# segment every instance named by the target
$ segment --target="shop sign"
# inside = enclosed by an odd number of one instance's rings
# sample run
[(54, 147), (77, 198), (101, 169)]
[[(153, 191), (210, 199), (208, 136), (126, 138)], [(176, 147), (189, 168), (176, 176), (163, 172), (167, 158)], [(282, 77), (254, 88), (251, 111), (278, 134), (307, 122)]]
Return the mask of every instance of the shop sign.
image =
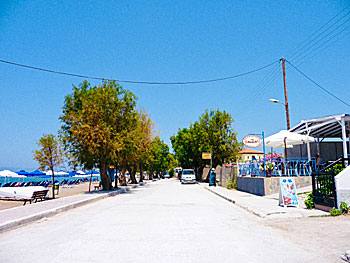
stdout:
[(243, 144), (246, 146), (250, 148), (254, 148), (262, 146), (262, 140), (259, 136), (255, 135), (248, 135), (243, 138)]

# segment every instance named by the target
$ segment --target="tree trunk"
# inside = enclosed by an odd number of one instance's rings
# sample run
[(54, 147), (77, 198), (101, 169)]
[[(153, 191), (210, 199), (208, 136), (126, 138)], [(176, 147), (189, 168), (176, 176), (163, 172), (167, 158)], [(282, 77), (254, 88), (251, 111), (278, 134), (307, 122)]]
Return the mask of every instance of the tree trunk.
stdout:
[(195, 169), (196, 173), (196, 180), (200, 182), (202, 181), (203, 176), (202, 176), (204, 168), (205, 167), (197, 167), (199, 168)]
[(120, 186), (126, 186), (127, 184), (125, 174), (126, 170), (125, 172), (125, 167), (123, 167), (120, 172), (119, 182)]
[(91, 175), (89, 185), (89, 193), (91, 191), (91, 187), (93, 172), (93, 168), (91, 171)]
[(143, 173), (143, 167), (142, 163), (139, 164), (140, 170), (140, 177), (139, 182), (143, 182), (144, 178)]
[(52, 198), (55, 199), (55, 183), (54, 170), (55, 169), (51, 168), (52, 174), (52, 190), (53, 188), (52, 194)]
[(112, 186), (110, 178), (107, 174), (107, 170), (108, 164), (104, 162), (101, 162), (100, 165), (101, 182), (102, 184), (103, 190), (111, 190), (112, 188)]
[(114, 188), (118, 189), (118, 165), (115, 165), (115, 184)]
[(132, 184), (136, 184), (138, 183), (136, 178), (137, 166), (135, 163), (133, 168), (129, 168), (128, 170), (129, 170), (131, 182)]

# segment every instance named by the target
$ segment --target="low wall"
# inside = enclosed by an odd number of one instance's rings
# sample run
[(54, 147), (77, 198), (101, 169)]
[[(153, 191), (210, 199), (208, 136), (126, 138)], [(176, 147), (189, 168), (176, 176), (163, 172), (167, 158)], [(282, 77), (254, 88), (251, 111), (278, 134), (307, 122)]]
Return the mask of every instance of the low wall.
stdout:
[[(261, 196), (270, 195), (279, 192), (280, 184), (280, 177), (238, 177), (237, 183), (238, 185), (238, 190), (250, 193)], [(312, 176), (304, 176), (302, 177), (293, 177), (295, 180), (297, 189), (308, 186), (312, 184)], [(289, 176), (285, 178), (290, 178)]]
[(348, 204), (350, 204), (350, 166), (349, 166), (346, 168), (337, 175), (335, 176), (336, 190), (337, 198), (337, 202), (338, 210), (340, 207), (340, 202), (344, 202)]

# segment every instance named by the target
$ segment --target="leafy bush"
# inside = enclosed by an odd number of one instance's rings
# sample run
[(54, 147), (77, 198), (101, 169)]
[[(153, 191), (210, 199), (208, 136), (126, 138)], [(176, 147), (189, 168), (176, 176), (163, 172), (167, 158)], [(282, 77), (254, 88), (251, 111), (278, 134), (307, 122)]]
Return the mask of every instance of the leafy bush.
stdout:
[(226, 184), (227, 189), (234, 189), (232, 188), (237, 189), (237, 179), (236, 176), (234, 180), (230, 179), (227, 184), (227, 186)]
[(332, 208), (330, 211), (331, 216), (338, 216), (342, 214), (343, 213), (339, 210), (335, 208)]
[(308, 209), (312, 209), (315, 208), (314, 199), (313, 201), (313, 196), (312, 192), (308, 195), (308, 199), (304, 201), (304, 203)]
[(345, 202), (341, 202), (340, 205), (340, 209), (343, 214), (347, 214), (349, 211), (349, 207), (347, 203)]
[(231, 180), (229, 180), (226, 186), (228, 190), (229, 189), (232, 189), (233, 187), (233, 181)]
[(326, 172), (330, 172), (334, 171), (335, 176), (336, 175), (340, 173), (340, 172), (346, 168), (341, 164), (336, 164), (334, 167), (330, 168), (327, 169)]

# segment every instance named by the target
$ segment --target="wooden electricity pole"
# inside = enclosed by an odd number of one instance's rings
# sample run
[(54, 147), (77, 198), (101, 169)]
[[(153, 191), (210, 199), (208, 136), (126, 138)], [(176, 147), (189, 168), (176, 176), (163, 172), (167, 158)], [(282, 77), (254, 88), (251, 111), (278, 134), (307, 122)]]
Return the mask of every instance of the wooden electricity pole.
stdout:
[(289, 131), (290, 127), (289, 111), (288, 102), (287, 87), (286, 80), (285, 63), (285, 58), (280, 59), (282, 60), (283, 76), (284, 87), (285, 101), (284, 105), (285, 105), (286, 116), (287, 124), (287, 128)]

